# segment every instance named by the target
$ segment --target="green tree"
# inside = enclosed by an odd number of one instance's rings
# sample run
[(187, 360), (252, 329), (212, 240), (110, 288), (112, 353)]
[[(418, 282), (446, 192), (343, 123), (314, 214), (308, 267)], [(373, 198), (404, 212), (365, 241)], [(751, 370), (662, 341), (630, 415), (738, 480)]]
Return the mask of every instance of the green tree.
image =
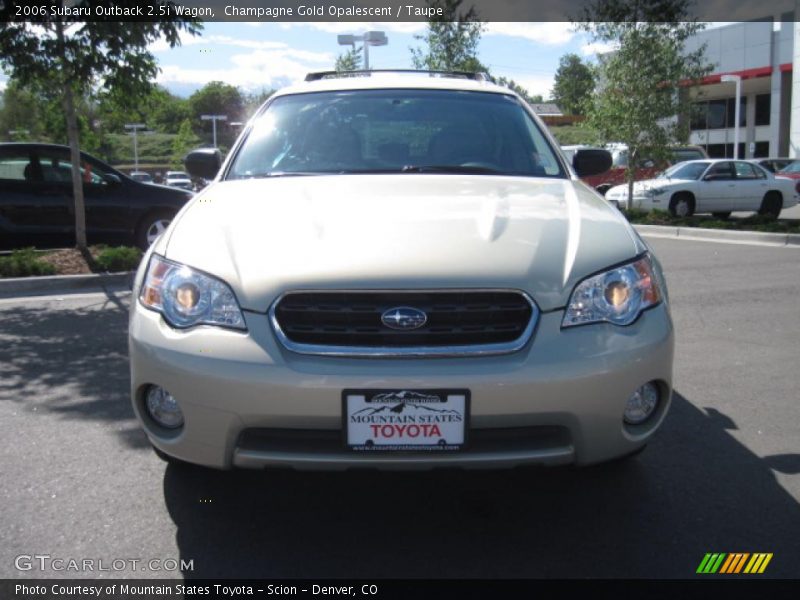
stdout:
[(496, 83), (509, 88), (520, 96), (529, 104), (537, 104), (543, 102), (543, 97), (540, 95), (531, 95), (528, 90), (520, 85), (512, 79), (504, 77), (500, 77), (496, 79)]
[(146, 123), (149, 129), (161, 133), (176, 133), (182, 121), (190, 116), (190, 109), (188, 101), (172, 94), (164, 88), (156, 85), (143, 95), (134, 106), (125, 98), (115, 93), (105, 93), (100, 96), (98, 104), (99, 118), (103, 125), (103, 129), (110, 133), (118, 133), (123, 132), (125, 123)]
[(473, 5), (466, 11), (462, 10), (463, 0), (429, 0), (429, 7), (442, 9), (442, 15), (429, 18), (426, 34), (414, 36), (418, 40), (424, 42), (424, 47), (411, 49), (413, 66), (418, 69), (454, 71), (479, 72), (488, 71), (477, 58), (477, 50), (485, 25), (479, 21), (477, 12)]
[[(136, 21), (107, 21), (77, 22), (69, 17), (48, 16), (46, 22), (13, 21), (18, 0), (6, 0), (0, 9), (0, 65), (23, 85), (37, 84), (61, 102), (71, 154), (76, 246), (87, 254), (83, 187), (80, 169), (80, 134), (77, 101), (98, 87), (113, 90), (134, 103), (147, 91), (158, 70), (156, 59), (148, 50), (148, 45), (163, 37), (170, 46), (179, 45), (181, 30), (195, 35), (202, 29), (197, 20), (173, 15), (154, 22)], [(95, 14), (97, 7), (122, 7), (130, 4), (122, 0), (78, 0), (69, 4), (73, 8), (85, 9)], [(65, 0), (39, 0), (38, 5), (45, 6), (49, 15), (51, 7), (64, 9)], [(153, 4), (168, 5), (167, 0), (151, 0)]]
[(245, 100), (241, 92), (237, 87), (218, 81), (211, 81), (190, 96), (191, 117), (200, 128), (195, 131), (200, 131), (210, 143), (212, 138), (212, 121), (201, 121), (201, 115), (225, 115), (228, 120), (216, 122), (218, 146), (230, 146), (234, 140), (238, 131), (231, 127), (228, 123), (241, 121), (244, 117)]
[(183, 159), (188, 152), (198, 147), (201, 143), (200, 139), (193, 130), (192, 123), (189, 119), (185, 119), (179, 127), (177, 135), (173, 141), (172, 148), (172, 165), (177, 169), (183, 169)]
[(628, 146), (628, 162), (626, 177), (631, 198), (636, 170), (645, 158), (666, 161), (669, 157), (669, 145), (686, 141), (687, 133), (684, 116), (690, 113), (690, 101), (687, 86), (710, 72), (711, 67), (704, 58), (705, 46), (691, 53), (685, 51), (685, 41), (705, 26), (690, 18), (688, 7), (691, 0), (663, 0), (653, 3), (642, 0), (596, 0), (585, 11), (577, 25), (598, 41), (615, 43), (617, 50), (603, 57), (599, 66), (599, 89), (588, 112), (588, 123), (602, 140), (621, 142)]
[(338, 56), (335, 63), (335, 70), (340, 73), (343, 72), (360, 70), (362, 67), (362, 51), (354, 47), (352, 49)]
[(265, 101), (274, 94), (275, 90), (265, 88), (257, 92), (250, 93), (244, 96), (244, 118), (250, 119)]
[(595, 86), (594, 74), (591, 67), (582, 61), (577, 54), (567, 54), (561, 57), (555, 76), (552, 94), (554, 100), (565, 114), (578, 115), (584, 115), (591, 101), (591, 96)]
[(44, 136), (43, 108), (35, 94), (21, 86), (17, 80), (13, 79), (8, 82), (2, 95), (3, 99), (2, 108), (0, 108), (0, 139), (13, 141), (36, 140), (41, 140)]

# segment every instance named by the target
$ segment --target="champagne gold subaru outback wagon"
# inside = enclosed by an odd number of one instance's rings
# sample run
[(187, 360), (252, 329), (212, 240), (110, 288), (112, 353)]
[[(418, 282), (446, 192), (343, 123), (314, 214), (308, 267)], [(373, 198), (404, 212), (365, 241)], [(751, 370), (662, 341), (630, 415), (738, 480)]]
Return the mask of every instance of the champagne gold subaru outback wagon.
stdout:
[(650, 249), (618, 212), (578, 179), (607, 169), (611, 159), (604, 150), (580, 150), (568, 164), (542, 123), (519, 96), (481, 76), (455, 73), (370, 71), (339, 77), (332, 73), (310, 74), (305, 83), (276, 92), (249, 122), (223, 163), (215, 150), (197, 150), (185, 159), (190, 173), (214, 181), (189, 202), (147, 252), (135, 280), (129, 332), (133, 408), (160, 457), (219, 468), (285, 466), (301, 469), (485, 467), (595, 463), (636, 453), (654, 435), (670, 406), (674, 335), (662, 270)]

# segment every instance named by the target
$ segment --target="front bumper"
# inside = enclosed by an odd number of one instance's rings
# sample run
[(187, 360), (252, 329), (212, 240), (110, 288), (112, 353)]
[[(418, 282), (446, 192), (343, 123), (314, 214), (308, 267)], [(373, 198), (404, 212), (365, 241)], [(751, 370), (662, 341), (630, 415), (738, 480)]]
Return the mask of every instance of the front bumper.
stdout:
[[(507, 467), (525, 464), (591, 464), (634, 452), (654, 434), (668, 410), (672, 386), (673, 328), (667, 307), (663, 303), (644, 312), (634, 324), (623, 328), (600, 323), (561, 330), (562, 310), (544, 313), (530, 342), (520, 351), (503, 356), (460, 358), (337, 358), (298, 355), (287, 350), (275, 339), (266, 314), (246, 312), (247, 334), (205, 326), (186, 331), (172, 330), (159, 315), (134, 302), (131, 312), (130, 337), (131, 390), (134, 409), (151, 442), (162, 451), (181, 460), (218, 468), (284, 466), (305, 469), (474, 467)], [(478, 441), (460, 452), (384, 453), (356, 453), (346, 448), (341, 439), (342, 416), (341, 391), (346, 388), (424, 389), (467, 388), (471, 391), (470, 438)], [(177, 399), (184, 413), (185, 425), (176, 433), (160, 428), (144, 411), (143, 394), (149, 384), (162, 385)], [(636, 428), (622, 424), (624, 405), (636, 388), (649, 381), (658, 381), (662, 399), (654, 417)]]
[(655, 209), (668, 210), (669, 196), (665, 194), (654, 196), (634, 195), (632, 202), (629, 201), (627, 193), (621, 195), (616, 195), (606, 196), (607, 201), (616, 205), (618, 208), (628, 210), (626, 209), (655, 210)]

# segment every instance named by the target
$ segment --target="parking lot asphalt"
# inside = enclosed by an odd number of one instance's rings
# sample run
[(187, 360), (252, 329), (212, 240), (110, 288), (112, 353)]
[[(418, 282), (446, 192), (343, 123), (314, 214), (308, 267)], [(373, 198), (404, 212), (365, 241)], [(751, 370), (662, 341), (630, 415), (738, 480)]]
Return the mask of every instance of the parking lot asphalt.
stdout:
[[(706, 552), (772, 552), (766, 576), (800, 577), (800, 250), (652, 239), (669, 281), (677, 340), (674, 402), (663, 429), (643, 454), (627, 462), (591, 467), (482, 472), (478, 471), (299, 473), (285, 471), (227, 472), (164, 465), (152, 452), (129, 407), (126, 343), (128, 293), (115, 293), (0, 300), (0, 540), (0, 577), (538, 577), (692, 577)], [(172, 571), (136, 570), (81, 572), (15, 568), (16, 556), (46, 554), (53, 558), (103, 560), (107, 568), (114, 559), (182, 559), (192, 566)]]

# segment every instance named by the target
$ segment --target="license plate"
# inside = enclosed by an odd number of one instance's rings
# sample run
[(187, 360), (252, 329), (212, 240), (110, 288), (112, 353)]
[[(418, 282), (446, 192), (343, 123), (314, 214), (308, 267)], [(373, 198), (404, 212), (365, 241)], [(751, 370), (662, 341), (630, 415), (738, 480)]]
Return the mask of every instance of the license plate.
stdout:
[(344, 390), (343, 395), (343, 419), (347, 446), (356, 451), (451, 451), (461, 449), (466, 442), (469, 400), (469, 390)]

